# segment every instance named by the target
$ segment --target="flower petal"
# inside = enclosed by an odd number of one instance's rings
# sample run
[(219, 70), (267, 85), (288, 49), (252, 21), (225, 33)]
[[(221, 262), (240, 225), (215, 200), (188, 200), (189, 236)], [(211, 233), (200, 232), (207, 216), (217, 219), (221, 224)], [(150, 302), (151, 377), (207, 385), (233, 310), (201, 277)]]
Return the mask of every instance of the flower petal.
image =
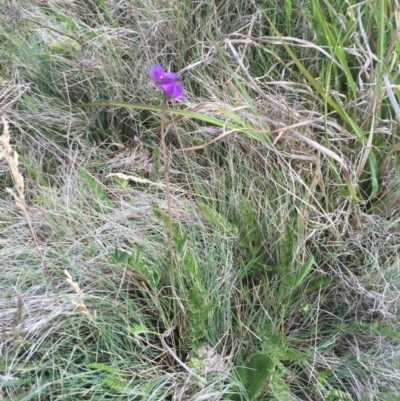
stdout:
[(160, 83), (162, 78), (164, 73), (161, 65), (160, 64), (156, 64), (152, 66), (150, 70), (150, 76), (153, 80)]
[(162, 83), (167, 82), (171, 82), (177, 80), (179, 74), (171, 72), (167, 73), (168, 72), (163, 72), (161, 77), (161, 81)]
[(166, 82), (159, 84), (159, 87), (163, 89), (167, 96), (171, 98), (175, 98), (183, 100), (184, 98), (182, 94), (183, 90), (183, 88), (182, 84), (178, 81), (173, 81), (171, 82)]

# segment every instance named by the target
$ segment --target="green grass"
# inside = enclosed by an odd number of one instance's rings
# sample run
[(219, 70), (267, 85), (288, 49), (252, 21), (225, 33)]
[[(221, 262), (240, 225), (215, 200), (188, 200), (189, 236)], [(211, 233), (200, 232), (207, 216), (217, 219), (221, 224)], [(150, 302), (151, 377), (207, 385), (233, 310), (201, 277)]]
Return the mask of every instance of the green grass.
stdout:
[[(11, 144), (18, 153), (29, 216), (50, 275), (46, 272), (23, 215), (6, 189), (15, 185), (6, 159), (0, 159), (0, 400), (277, 400), (393, 400), (400, 391), (400, 322), (398, 317), (400, 282), (400, 201), (398, 96), (400, 46), (397, 33), (400, 12), (394, 1), (259, 1), (229, 0), (214, 2), (88, 0), (84, 2), (43, 2), (33, 1), (6, 3), (0, 26), (0, 109), (10, 125)], [(180, 71), (186, 99), (183, 104), (171, 102), (165, 116), (171, 187), (175, 268), (172, 281), (168, 241), (168, 216), (159, 132), (162, 95), (147, 74), (153, 63), (161, 63), (167, 70)]]

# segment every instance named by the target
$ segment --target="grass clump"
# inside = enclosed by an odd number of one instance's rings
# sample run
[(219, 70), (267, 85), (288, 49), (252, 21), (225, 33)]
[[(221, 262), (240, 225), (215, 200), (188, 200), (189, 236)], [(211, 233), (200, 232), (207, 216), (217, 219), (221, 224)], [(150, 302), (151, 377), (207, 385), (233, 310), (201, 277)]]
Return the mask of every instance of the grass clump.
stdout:
[[(222, 2), (104, 2), (9, 2), (0, 29), (0, 105), (2, 114), (0, 208), (2, 274), (0, 304), (0, 398), (7, 400), (336, 400), (392, 400), (399, 392), (399, 206), (398, 75), (397, 3), (393, 2), (318, 1), (252, 2), (229, 0)], [(161, 95), (148, 76), (149, 67), (157, 62), (172, 71), (180, 70), (186, 98), (184, 104), (170, 102), (161, 122)], [(170, 205), (167, 201), (159, 131), (165, 125), (169, 173)], [(172, 267), (168, 231), (172, 234), (174, 258)]]

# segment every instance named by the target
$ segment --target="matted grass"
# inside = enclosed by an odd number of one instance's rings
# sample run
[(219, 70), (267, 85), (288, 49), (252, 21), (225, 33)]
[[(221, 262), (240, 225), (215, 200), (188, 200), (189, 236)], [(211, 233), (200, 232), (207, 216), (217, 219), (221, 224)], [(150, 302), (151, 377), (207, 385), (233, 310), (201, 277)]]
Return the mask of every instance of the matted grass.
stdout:
[[(399, 11), (395, 2), (317, 1), (260, 1), (228, 0), (221, 2), (173, 1), (16, 1), (5, 4), (0, 29), (0, 107), (10, 134), (2, 124), (0, 204), (0, 400), (249, 400), (394, 400), (400, 391), (400, 325), (398, 316), (400, 279), (399, 133), (396, 119), (399, 45), (396, 34)], [(186, 98), (184, 103), (170, 102), (166, 128), (170, 171), (175, 268), (172, 282), (168, 238), (168, 214), (159, 137), (160, 111), (162, 95), (148, 77), (149, 67), (160, 62), (167, 70), (180, 71)], [(253, 355), (266, 357), (268, 378), (243, 380), (240, 367), (251, 366)], [(75, 106), (96, 101), (92, 107)]]

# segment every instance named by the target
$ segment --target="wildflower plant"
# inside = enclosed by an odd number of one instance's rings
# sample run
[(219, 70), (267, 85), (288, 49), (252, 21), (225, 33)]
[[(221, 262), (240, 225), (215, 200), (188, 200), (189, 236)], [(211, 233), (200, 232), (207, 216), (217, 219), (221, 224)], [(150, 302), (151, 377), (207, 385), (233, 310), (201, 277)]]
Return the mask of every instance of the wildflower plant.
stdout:
[[(162, 103), (161, 120), (160, 132), (161, 134), (161, 141), (164, 169), (164, 174), (165, 180), (168, 215), (168, 238), (170, 254), (170, 267), (171, 287), (173, 292), (175, 289), (175, 261), (174, 252), (173, 233), (171, 209), (171, 203), (170, 188), (168, 172), (168, 163), (165, 139), (165, 110), (168, 99), (175, 99), (184, 100), (182, 83), (178, 79), (178, 74), (171, 72), (164, 72), (162, 66), (159, 64), (155, 64), (150, 69), (150, 76), (164, 92), (164, 99)], [(176, 305), (174, 301), (174, 314), (176, 317)]]

